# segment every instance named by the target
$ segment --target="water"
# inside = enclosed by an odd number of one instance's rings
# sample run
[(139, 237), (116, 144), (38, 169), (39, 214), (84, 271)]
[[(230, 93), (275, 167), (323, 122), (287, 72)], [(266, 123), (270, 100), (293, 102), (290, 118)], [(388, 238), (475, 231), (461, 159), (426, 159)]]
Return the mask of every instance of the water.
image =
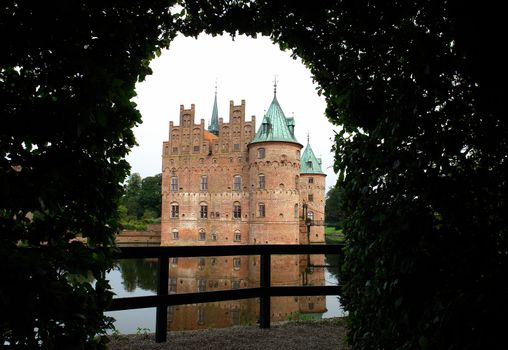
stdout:
[[(170, 259), (169, 280), (169, 293), (180, 293), (255, 287), (259, 286), (259, 257), (217, 257), (215, 258), (188, 258)], [(259, 317), (259, 299), (250, 299), (197, 304), (168, 307), (168, 330), (184, 330), (256, 324)], [(337, 285), (337, 275), (336, 268), (322, 266), (326, 265), (335, 265), (339, 262), (332, 256), (315, 255), (311, 256), (277, 256), (272, 258), (272, 285)], [(143, 296), (156, 294), (157, 271), (157, 262), (148, 260), (121, 260), (115, 269), (107, 275), (116, 297)], [(301, 319), (316, 319), (343, 316), (343, 311), (337, 296), (312, 296), (308, 297), (272, 297), (271, 321), (279, 321)], [(129, 310), (105, 313), (115, 318), (115, 326), (121, 334), (155, 332), (155, 308)]]

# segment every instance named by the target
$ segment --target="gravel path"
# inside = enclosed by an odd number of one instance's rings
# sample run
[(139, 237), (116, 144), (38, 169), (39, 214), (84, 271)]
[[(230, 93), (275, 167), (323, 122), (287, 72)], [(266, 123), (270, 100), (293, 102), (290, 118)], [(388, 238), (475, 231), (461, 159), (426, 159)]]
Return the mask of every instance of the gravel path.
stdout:
[(316, 349), (323, 350), (332, 349), (336, 350), (349, 349), (345, 344), (345, 318), (334, 318), (317, 321), (288, 322), (273, 324), (270, 329), (261, 329), (255, 326), (237, 326), (229, 328), (174, 332), (168, 333), (168, 343), (155, 343), (154, 334), (142, 335), (122, 335), (110, 336), (109, 348), (113, 350), (144, 349), (170, 349), (175, 350), (186, 349), (216, 349), (221, 350), (232, 349), (236, 350), (247, 349), (277, 350), (294, 349)]

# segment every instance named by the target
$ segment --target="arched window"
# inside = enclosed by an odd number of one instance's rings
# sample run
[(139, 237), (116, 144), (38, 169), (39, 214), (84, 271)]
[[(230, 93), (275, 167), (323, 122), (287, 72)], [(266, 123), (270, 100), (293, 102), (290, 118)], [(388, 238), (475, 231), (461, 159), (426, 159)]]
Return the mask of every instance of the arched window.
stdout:
[(265, 189), (265, 176), (264, 174), (260, 174), (258, 177), (259, 183), (259, 189)]
[(206, 202), (201, 202), (200, 205), (200, 218), (205, 219), (208, 217), (208, 206)]
[(241, 241), (241, 234), (240, 230), (235, 230), (234, 233), (234, 241)]
[(258, 216), (261, 217), (265, 217), (265, 204), (263, 203), (258, 203)]
[(213, 241), (217, 241), (217, 233), (215, 232), (214, 231), (211, 235), (211, 240)]
[(179, 234), (177, 229), (173, 229), (172, 232), (172, 239), (174, 240), (178, 240), (179, 238)]
[(170, 217), (173, 218), (178, 218), (179, 216), (179, 204), (175, 202), (174, 202), (172, 203), (171, 204), (171, 210)]
[(263, 148), (258, 148), (257, 152), (258, 158), (258, 159), (262, 159), (265, 158), (265, 149)]
[(198, 233), (198, 238), (200, 241), (204, 241), (206, 238), (206, 233), (204, 229), (200, 229)]
[(241, 190), (241, 176), (239, 175), (235, 175), (234, 178), (233, 184), (233, 188), (236, 192), (237, 191)]
[(308, 211), (307, 218), (311, 220), (314, 220), (314, 213), (312, 211)]
[(237, 219), (241, 218), (241, 204), (238, 202), (234, 202), (233, 209), (233, 218)]
[(294, 207), (294, 218), (298, 218), (299, 211), (298, 204), (295, 204)]
[(295, 188), (298, 189), (299, 185), (299, 176), (295, 176)]

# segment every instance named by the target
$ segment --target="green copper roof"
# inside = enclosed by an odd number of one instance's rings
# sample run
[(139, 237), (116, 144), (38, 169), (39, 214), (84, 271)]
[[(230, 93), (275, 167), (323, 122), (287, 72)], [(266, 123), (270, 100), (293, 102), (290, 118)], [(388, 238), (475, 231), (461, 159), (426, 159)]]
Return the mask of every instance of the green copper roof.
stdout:
[(261, 125), (251, 143), (254, 143), (270, 141), (278, 141), (298, 143), (293, 133), (294, 129), (294, 118), (286, 118), (277, 100), (276, 96), (275, 94), (272, 102), (262, 121)]
[(309, 143), (308, 143), (301, 157), (300, 162), (300, 174), (323, 174), (321, 167), (321, 160), (316, 157)]
[(219, 133), (218, 110), (217, 105), (217, 91), (215, 91), (215, 96), (214, 103), (213, 107), (212, 114), (211, 122), (208, 128), (208, 131), (216, 135), (220, 134)]

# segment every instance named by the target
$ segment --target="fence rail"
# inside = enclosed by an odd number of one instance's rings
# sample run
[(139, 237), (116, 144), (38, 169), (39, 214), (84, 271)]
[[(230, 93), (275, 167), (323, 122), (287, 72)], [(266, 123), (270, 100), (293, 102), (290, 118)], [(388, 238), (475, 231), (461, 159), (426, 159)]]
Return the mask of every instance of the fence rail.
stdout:
[[(158, 258), (158, 284), (157, 295), (136, 297), (114, 298), (108, 311), (124, 310), (142, 308), (156, 307), (156, 342), (165, 342), (167, 338), (167, 306), (255, 298), (260, 298), (260, 328), (270, 328), (270, 296), (298, 296), (339, 295), (340, 286), (296, 286), (274, 287), (270, 285), (271, 275), (271, 255), (321, 254), (341, 254), (343, 244), (336, 245), (237, 245), (215, 246), (182, 246), (160, 247), (123, 247), (113, 257), (117, 259)], [(221, 256), (237, 256), (240, 255), (260, 255), (260, 287), (218, 291), (213, 291), (194, 293), (168, 294), (169, 264), (169, 257), (198, 257)]]

